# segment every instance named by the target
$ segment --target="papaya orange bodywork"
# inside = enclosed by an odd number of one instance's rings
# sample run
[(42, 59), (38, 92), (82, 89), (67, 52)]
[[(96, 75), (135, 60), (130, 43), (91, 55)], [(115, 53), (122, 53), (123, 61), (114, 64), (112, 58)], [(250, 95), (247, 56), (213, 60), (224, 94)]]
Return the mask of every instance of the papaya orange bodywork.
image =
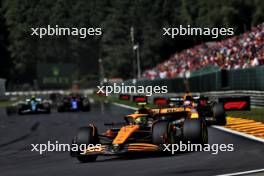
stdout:
[(119, 131), (116, 137), (113, 141), (112, 144), (122, 144), (127, 140), (125, 139), (129, 138), (132, 133), (139, 129), (139, 125), (126, 125), (128, 126), (123, 126)]
[(110, 129), (108, 130), (103, 134), (106, 136), (110, 137), (114, 137), (115, 136), (112, 130)]

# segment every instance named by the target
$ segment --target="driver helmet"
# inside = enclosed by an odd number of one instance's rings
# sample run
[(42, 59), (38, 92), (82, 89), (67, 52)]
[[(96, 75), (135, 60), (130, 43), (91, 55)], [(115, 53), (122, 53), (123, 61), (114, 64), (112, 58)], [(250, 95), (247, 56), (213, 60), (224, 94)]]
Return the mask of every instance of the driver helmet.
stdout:
[(35, 101), (36, 100), (36, 96), (34, 95), (32, 95), (31, 98), (31, 100)]
[(169, 104), (170, 109), (171, 108), (172, 108), (176, 107), (175, 103), (171, 102)]
[(185, 105), (183, 106), (191, 106), (191, 104), (192, 104), (190, 100), (185, 100), (183, 104)]
[(138, 117), (134, 119), (135, 124), (146, 124), (146, 120), (145, 117)]
[(133, 121), (137, 124), (141, 123), (141, 118), (139, 117), (137, 118)]

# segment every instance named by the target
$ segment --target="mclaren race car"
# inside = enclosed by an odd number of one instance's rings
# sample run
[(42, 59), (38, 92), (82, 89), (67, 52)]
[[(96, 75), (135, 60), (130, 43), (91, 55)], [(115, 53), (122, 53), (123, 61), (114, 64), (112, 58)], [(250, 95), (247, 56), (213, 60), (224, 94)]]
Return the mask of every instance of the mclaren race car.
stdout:
[(87, 146), (84, 151), (78, 150), (71, 151), (71, 156), (76, 158), (82, 162), (91, 162), (96, 160), (97, 156), (102, 155), (119, 155), (134, 152), (162, 152), (163, 151), (164, 144), (175, 144), (181, 142), (189, 142), (202, 145), (208, 142), (207, 128), (204, 121), (198, 117), (198, 113), (189, 111), (184, 111), (183, 109), (174, 111), (160, 109), (159, 113), (156, 113), (155, 116), (148, 114), (141, 114), (135, 113), (124, 117), (124, 122), (106, 124), (104, 125), (111, 126), (104, 134), (98, 134), (97, 128), (91, 124), (85, 127), (80, 127), (73, 141), (72, 145), (82, 146), (83, 145)]
[(88, 98), (84, 96), (77, 94), (78, 95), (74, 95), (73, 94), (62, 98), (57, 104), (57, 108), (58, 112), (62, 112), (79, 111), (90, 111), (90, 102)]
[(46, 100), (44, 100), (41, 98), (37, 98), (34, 96), (33, 96), (29, 99), (24, 100), (26, 101), (18, 102), (18, 109), (17, 107), (18, 114), (22, 115), (25, 114), (31, 114), (46, 113), (46, 114), (50, 113), (51, 108), (51, 104), (50, 101)]

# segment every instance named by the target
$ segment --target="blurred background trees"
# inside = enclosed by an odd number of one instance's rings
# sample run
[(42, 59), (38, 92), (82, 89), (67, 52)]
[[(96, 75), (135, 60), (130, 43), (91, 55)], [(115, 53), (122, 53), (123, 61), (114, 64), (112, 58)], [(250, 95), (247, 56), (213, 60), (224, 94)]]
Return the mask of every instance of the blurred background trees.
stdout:
[[(221, 1), (199, 0), (127, 0), (81, 0), (77, 1), (71, 0), (47, 0), (43, 1), (37, 0), (27, 0), (23, 1), (13, 0), (0, 0), (0, 56), (1, 60), (0, 69), (0, 77), (6, 78), (15, 82), (26, 82), (31, 83), (37, 76), (36, 65), (41, 62), (56, 63), (70, 63), (76, 68), (73, 74), (76, 80), (93, 80), (98, 79), (98, 59), (102, 58), (106, 77), (114, 77), (131, 78), (133, 71), (132, 65), (133, 54), (130, 31), (132, 26), (134, 29), (134, 34), (135, 42), (140, 43), (140, 49), (141, 65), (143, 70), (153, 66), (166, 59), (175, 52), (212, 39), (208, 37), (183, 36), (172, 39), (163, 36), (162, 27), (176, 27), (181, 24), (185, 25), (189, 24), (195, 27), (234, 27), (236, 35), (251, 29), (251, 27), (264, 21), (264, 1), (260, 0), (247, 1), (245, 0), (225, 0)], [(101, 27), (103, 32), (103, 36), (97, 37), (90, 36), (84, 39), (81, 39), (75, 36), (46, 37), (42, 39), (30, 36), (30, 27), (44, 27), (50, 24), (53, 26), (58, 25), (61, 27)]]

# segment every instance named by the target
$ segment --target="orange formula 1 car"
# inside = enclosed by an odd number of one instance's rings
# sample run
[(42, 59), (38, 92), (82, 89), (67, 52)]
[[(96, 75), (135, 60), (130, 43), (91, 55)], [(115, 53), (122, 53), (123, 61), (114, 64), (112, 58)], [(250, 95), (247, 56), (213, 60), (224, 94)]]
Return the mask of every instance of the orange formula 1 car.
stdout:
[(163, 144), (172, 144), (180, 142), (180, 141), (185, 142), (189, 141), (196, 144), (204, 144), (208, 142), (207, 128), (204, 121), (198, 117), (200, 115), (196, 112), (186, 111), (182, 108), (178, 109), (172, 108), (167, 109), (161, 109), (154, 114), (143, 114), (135, 113), (124, 117), (125, 122), (105, 124), (106, 125), (111, 126), (104, 134), (98, 134), (97, 129), (94, 125), (91, 124), (86, 127), (79, 128), (78, 132), (73, 141), (72, 145), (76, 145), (79, 146), (84, 145), (86, 146), (85, 150), (71, 151), (71, 156), (75, 157), (82, 162), (90, 162), (95, 161), (98, 155), (118, 155), (131, 152), (153, 152), (162, 151)]
[(148, 113), (154, 115), (159, 112), (162, 111), (174, 111), (178, 112), (181, 111), (185, 111), (192, 114), (194, 116), (198, 116), (195, 118), (200, 118), (204, 120), (205, 121), (207, 125), (218, 125), (222, 126), (226, 125), (226, 114), (225, 109), (223, 103), (214, 101), (208, 101), (210, 100), (206, 97), (200, 97), (196, 96), (194, 97), (190, 94), (186, 94), (182, 97), (168, 98), (168, 105), (169, 106), (158, 109), (154, 109), (146, 108), (142, 106), (136, 113), (140, 113), (143, 112)]

